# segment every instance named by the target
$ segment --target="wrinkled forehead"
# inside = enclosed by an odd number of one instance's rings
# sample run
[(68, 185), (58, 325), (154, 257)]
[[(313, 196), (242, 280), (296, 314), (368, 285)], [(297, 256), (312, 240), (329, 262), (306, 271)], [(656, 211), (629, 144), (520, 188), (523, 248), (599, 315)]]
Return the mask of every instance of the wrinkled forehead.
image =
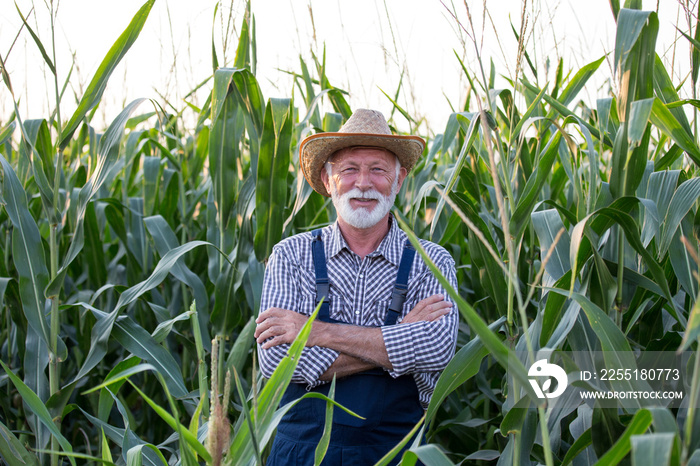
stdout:
[(398, 159), (394, 153), (382, 147), (368, 146), (351, 146), (339, 150), (330, 155), (327, 161), (332, 164), (339, 164), (345, 162), (364, 160), (370, 162), (383, 161), (393, 165)]

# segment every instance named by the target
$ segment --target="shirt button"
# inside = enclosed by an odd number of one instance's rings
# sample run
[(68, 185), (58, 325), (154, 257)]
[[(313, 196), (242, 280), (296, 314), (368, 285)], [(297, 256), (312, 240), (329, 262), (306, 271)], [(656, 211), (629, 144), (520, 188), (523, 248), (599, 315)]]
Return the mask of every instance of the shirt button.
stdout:
[(356, 315), (359, 315), (360, 313), (359, 309), (358, 311), (357, 309), (355, 312)]
[(359, 278), (363, 278), (364, 274), (359, 274)]

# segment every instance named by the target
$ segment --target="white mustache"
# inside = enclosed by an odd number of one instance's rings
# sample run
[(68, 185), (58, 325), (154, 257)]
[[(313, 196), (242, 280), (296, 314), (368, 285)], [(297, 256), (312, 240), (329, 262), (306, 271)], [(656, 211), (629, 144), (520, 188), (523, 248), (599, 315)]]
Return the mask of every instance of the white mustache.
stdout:
[(345, 199), (363, 199), (365, 200), (369, 199), (376, 200), (380, 200), (385, 199), (383, 195), (374, 189), (366, 191), (362, 191), (358, 188), (353, 188), (352, 190), (340, 196)]

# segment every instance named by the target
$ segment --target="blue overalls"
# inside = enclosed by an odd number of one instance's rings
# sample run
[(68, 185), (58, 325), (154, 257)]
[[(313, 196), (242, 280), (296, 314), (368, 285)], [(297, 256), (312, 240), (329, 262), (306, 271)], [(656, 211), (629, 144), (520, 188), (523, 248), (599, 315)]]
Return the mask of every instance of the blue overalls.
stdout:
[[(422, 417), (423, 411), (415, 381), (410, 374), (394, 378), (380, 367), (336, 380), (335, 400), (366, 419), (359, 419), (335, 407), (330, 443), (322, 465), (356, 465), (360, 466), (373, 465), (401, 441)], [(307, 398), (296, 404), (283, 418), (279, 425), (267, 466), (313, 465), (316, 448), (324, 430), (326, 401), (314, 398)], [(324, 299), (317, 318), (323, 322), (344, 323), (330, 318), (329, 285), (325, 255), (320, 229), (312, 232), (314, 238), (312, 249), (316, 278), (316, 301)], [(416, 251), (407, 240), (402, 256), (384, 325), (394, 325), (401, 311), (407, 290), (408, 277)], [(306, 384), (291, 383), (283, 397), (281, 406), (306, 394)], [(331, 384), (324, 384), (312, 390), (327, 395)], [(402, 453), (398, 453), (391, 464), (399, 463)]]

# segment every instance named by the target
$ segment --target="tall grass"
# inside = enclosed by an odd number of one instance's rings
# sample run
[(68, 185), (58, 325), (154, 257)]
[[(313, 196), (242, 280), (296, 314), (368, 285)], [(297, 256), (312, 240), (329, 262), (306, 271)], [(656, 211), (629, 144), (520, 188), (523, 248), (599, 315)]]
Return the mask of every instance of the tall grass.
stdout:
[[(252, 316), (258, 311), (265, 261), (279, 239), (333, 221), (328, 202), (299, 178), (298, 144), (309, 132), (335, 131), (352, 112), (343, 90), (333, 86), (322, 55), (299, 63), (294, 99), (265, 99), (255, 73), (255, 27), (249, 4), (239, 23), (239, 39), (231, 67), (216, 68), (204, 85), (211, 91), (193, 127), (187, 125), (173, 102), (162, 104), (141, 99), (126, 105), (102, 134), (90, 123), (112, 72), (137, 39), (154, 1), (146, 2), (107, 54), (70, 118), (60, 113), (63, 84), (53, 79), (56, 112), (47, 119), (23, 120), (19, 109), (0, 130), (2, 181), (0, 288), (0, 414), (0, 456), (10, 465), (95, 461), (111, 464), (263, 464), (280, 416), (292, 406), (278, 406), (309, 331), (308, 325), (271, 379), (265, 382), (256, 370)], [(698, 212), (700, 158), (692, 99), (682, 100), (656, 51), (657, 14), (610, 2), (617, 33), (613, 63), (616, 93), (588, 103), (576, 97), (595, 73), (603, 73), (603, 57), (569, 73), (559, 72), (547, 87), (532, 79), (525, 25), (516, 34), (521, 44), (510, 88), (495, 89), (488, 67), (462, 68), (472, 86), (464, 107), (451, 115), (443, 132), (429, 138), (426, 152), (403, 187), (395, 214), (412, 239), (431, 238), (449, 250), (458, 264), (459, 290), (446, 285), (462, 316), (457, 353), (441, 378), (424, 419), (415, 427), (426, 434), (428, 445), (410, 447), (402, 463), (448, 464), (497, 461), (501, 464), (698, 464), (700, 453), (698, 342), (700, 334)], [(530, 402), (527, 367), (543, 350), (586, 351), (593, 349), (620, 353), (632, 350), (690, 351), (688, 399), (681, 409), (627, 407), (615, 410), (585, 405), (563, 410), (552, 404)], [(55, 76), (56, 56), (24, 25)], [(697, 19), (682, 33), (698, 48)], [(397, 104), (401, 86), (391, 101), (397, 117), (411, 116)], [(325, 454), (326, 436), (317, 451), (317, 464)], [(5, 86), (14, 89), (2, 63)]]

